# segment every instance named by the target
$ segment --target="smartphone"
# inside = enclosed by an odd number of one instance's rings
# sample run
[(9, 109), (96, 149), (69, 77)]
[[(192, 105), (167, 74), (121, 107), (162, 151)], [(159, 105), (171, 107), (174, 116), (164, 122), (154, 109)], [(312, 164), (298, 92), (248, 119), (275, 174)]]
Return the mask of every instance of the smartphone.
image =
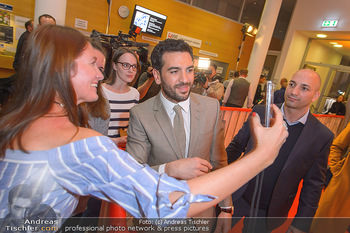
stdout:
[(272, 81), (267, 81), (266, 86), (266, 97), (265, 114), (265, 127), (270, 127), (270, 120), (273, 116), (272, 115), (272, 107), (274, 99), (274, 85)]

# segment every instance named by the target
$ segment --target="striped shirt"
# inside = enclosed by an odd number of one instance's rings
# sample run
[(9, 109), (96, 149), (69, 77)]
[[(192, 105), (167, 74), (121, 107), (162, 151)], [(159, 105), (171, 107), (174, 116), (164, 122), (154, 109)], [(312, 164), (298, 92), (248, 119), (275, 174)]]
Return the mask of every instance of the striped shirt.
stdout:
[[(8, 213), (8, 198), (10, 190), (23, 184), (27, 185), (26, 193), (32, 193), (31, 198), (32, 206), (42, 204), (50, 206), (56, 213), (58, 218), (65, 218), (70, 216), (75, 209), (80, 195), (91, 195), (104, 200), (117, 203), (135, 217), (166, 217), (185, 217), (190, 203), (210, 201), (215, 197), (207, 195), (191, 195), (187, 182), (175, 179), (164, 174), (160, 175), (148, 166), (139, 164), (126, 152), (118, 149), (108, 137), (102, 136), (88, 138), (46, 151), (33, 151), (28, 154), (18, 150), (7, 150), (5, 157), (0, 163), (0, 218), (4, 218)], [(180, 191), (185, 194), (173, 204), (169, 203), (168, 194), (174, 191)]]
[(129, 110), (139, 102), (139, 92), (134, 87), (128, 87), (130, 88), (129, 92), (123, 93), (116, 93), (107, 89), (104, 85), (102, 85), (103, 89), (105, 95), (108, 100), (110, 106), (111, 112), (108, 131), (108, 137), (115, 138), (120, 137), (119, 129), (127, 129), (129, 122)]

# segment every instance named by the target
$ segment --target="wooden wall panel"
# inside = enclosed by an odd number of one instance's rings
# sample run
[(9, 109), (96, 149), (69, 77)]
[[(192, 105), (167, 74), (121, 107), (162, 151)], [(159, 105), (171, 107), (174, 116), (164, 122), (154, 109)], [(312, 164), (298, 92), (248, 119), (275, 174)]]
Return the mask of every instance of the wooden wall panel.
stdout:
[[(209, 58), (230, 64), (228, 69), (233, 69), (235, 68), (242, 37), (241, 30), (242, 26), (241, 24), (188, 5), (172, 0), (165, 0), (161, 1), (157, 0), (121, 0), (117, 1), (113, 0), (112, 5), (111, 16), (110, 21), (109, 34), (117, 34), (120, 30), (124, 33), (128, 33), (134, 7), (136, 4), (168, 16), (168, 18), (161, 38), (145, 34), (144, 35), (159, 40), (164, 40), (168, 31), (180, 34), (202, 40), (202, 45), (200, 49), (218, 54), (218, 58), (210, 57)], [(75, 18), (83, 19), (88, 21), (88, 28), (87, 33), (91, 33), (92, 29), (105, 33), (106, 29), (108, 13), (108, 6), (107, 1), (95, 0), (67, 0), (66, 26), (74, 27)], [(244, 46), (240, 61), (239, 68), (248, 66), (249, 58), (254, 40), (247, 37)], [(122, 5), (127, 5), (131, 13), (125, 20), (118, 16), (118, 8)], [(148, 43), (155, 46), (155, 43), (142, 40), (139, 35), (136, 41)], [(198, 56), (209, 57), (199, 54), (199, 48), (194, 48), (194, 54)]]
[(1, 0), (1, 3), (8, 4), (13, 6), (13, 14), (33, 19), (34, 15), (35, 5), (35, 0)]
[[(235, 68), (242, 37), (241, 30), (242, 26), (241, 24), (188, 5), (172, 0), (113, 0), (112, 5), (111, 16), (110, 21), (109, 34), (118, 34), (119, 30), (124, 33), (128, 33), (133, 11), (135, 4), (142, 6), (168, 16), (162, 38), (144, 34), (143, 35), (159, 40), (164, 40), (168, 31), (180, 34), (202, 40), (202, 45), (200, 49), (219, 54), (216, 58), (199, 54), (199, 49), (194, 47), (194, 55), (205, 57), (227, 63), (229, 64), (228, 70)], [(88, 21), (88, 28), (85, 32), (89, 35), (93, 29), (106, 33), (106, 28), (108, 16), (108, 5), (106, 0), (67, 0), (66, 22), (66, 26), (74, 27), (75, 22), (75, 18), (86, 20)], [(9, 4), (14, 6), (14, 10), (13, 14), (30, 18), (34, 18), (35, 0), (2, 0), (2, 3)], [(247, 67), (252, 47), (254, 40), (247, 37), (243, 49), (239, 65), (239, 68)], [(118, 8), (122, 5), (128, 6), (130, 10), (130, 14), (125, 20), (118, 16)], [(136, 41), (141, 42), (149, 43), (154, 46), (155, 43), (142, 40), (140, 35)]]

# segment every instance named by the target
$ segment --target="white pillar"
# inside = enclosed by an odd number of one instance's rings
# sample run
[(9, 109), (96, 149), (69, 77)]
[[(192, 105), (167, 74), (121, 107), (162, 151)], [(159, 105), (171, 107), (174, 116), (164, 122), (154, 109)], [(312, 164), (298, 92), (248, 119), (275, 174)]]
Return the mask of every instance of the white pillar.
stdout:
[(67, 0), (35, 0), (35, 4), (34, 21), (36, 27), (38, 24), (38, 19), (40, 15), (44, 14), (48, 14), (54, 17), (57, 25), (65, 25), (66, 8), (67, 4)]
[(276, 23), (281, 6), (283, 0), (266, 0), (263, 12), (260, 21), (258, 30), (253, 47), (250, 57), (249, 63), (247, 68), (248, 70), (248, 75), (247, 79), (251, 84), (251, 91), (247, 94), (253, 101), (257, 86), (262, 70), (266, 57), (270, 43)]

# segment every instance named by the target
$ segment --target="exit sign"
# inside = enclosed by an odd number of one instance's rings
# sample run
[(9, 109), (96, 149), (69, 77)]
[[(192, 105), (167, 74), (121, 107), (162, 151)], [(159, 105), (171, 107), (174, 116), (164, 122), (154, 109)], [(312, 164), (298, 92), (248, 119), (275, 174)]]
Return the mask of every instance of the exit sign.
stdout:
[(324, 20), (322, 23), (322, 27), (336, 27), (338, 22), (338, 20)]

